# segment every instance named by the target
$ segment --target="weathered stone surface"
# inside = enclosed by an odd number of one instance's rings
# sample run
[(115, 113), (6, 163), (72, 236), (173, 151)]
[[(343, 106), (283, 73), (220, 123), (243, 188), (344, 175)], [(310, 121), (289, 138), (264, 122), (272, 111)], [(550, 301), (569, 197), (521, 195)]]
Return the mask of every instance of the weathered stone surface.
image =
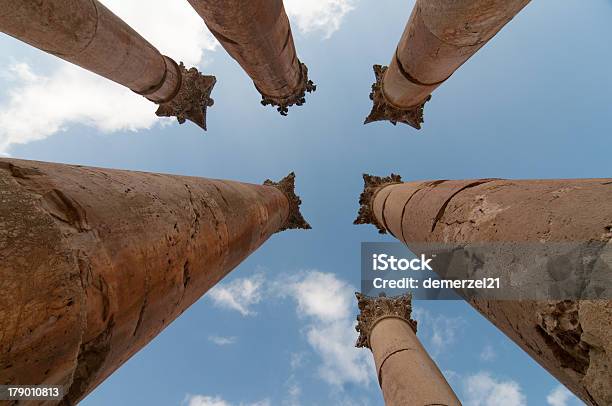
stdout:
[(7, 159), (0, 160), (0, 382), (7, 384), (60, 384), (65, 390), (64, 404), (73, 404), (88, 393), (133, 355), (272, 235), (281, 229), (301, 227), (295, 220), (299, 213), (293, 188), (293, 174), (281, 182), (285, 187), (246, 184), (238, 182)]
[(401, 122), (418, 129), (423, 121), (423, 106), (430, 98), (433, 91), (445, 81), (464, 63), (492, 38), (524, 7), (528, 4), (530, 0), (480, 0), (474, 1), (418, 0), (414, 8), (388, 68), (375, 68), (377, 79), (370, 97), (374, 104), (372, 111), (364, 123), (381, 120), (388, 120), (394, 124)]
[(238, 0), (188, 0), (204, 21), (213, 34), (230, 55), (237, 61), (254, 82), (256, 88), (262, 95), (262, 105), (274, 105), (282, 115), (287, 115), (288, 107), (295, 105), (302, 105), (305, 101), (305, 93), (315, 91), (316, 87), (308, 77), (308, 69), (297, 57), (290, 25), (282, 0), (252, 0), (247, 2)]
[[(448, 180), (416, 182), (388, 185), (383, 184), (376, 190), (367, 179), (361, 211), (371, 213), (374, 224), (390, 231), (416, 253), (427, 243), (444, 243), (463, 244), (487, 242), (559, 242), (588, 241), (602, 249), (609, 246), (612, 237), (612, 179), (522, 180), (484, 179), (452, 181)], [(612, 306), (610, 301), (509, 301), (474, 299), (469, 303), (474, 307), (587, 404), (600, 406), (612, 404), (612, 391), (608, 383), (612, 381)]]
[(379, 382), (387, 406), (404, 406), (408, 405), (423, 406), (429, 405), (460, 406), (461, 404), (437, 366), (428, 354), (416, 336), (417, 322), (411, 319), (411, 296), (404, 296), (389, 298), (384, 296), (375, 298), (356, 293), (360, 311), (356, 328), (360, 335), (356, 346), (370, 348), (374, 358)]
[(187, 70), (168, 57), (162, 54), (127, 24), (96, 0), (56, 0), (38, 1), (0, 0), (0, 31), (65, 60), (120, 84), (160, 105), (159, 115), (175, 115), (181, 124), (187, 118), (206, 130), (206, 108), (212, 105), (211, 92), (216, 80), (213, 76), (202, 75), (194, 68)]

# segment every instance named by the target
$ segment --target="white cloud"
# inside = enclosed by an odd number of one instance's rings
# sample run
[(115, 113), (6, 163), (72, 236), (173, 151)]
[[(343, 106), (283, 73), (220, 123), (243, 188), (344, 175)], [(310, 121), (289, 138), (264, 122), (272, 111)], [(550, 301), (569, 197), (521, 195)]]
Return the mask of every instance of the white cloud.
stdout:
[(354, 383), (366, 385), (372, 380), (375, 370), (371, 355), (367, 350), (355, 348), (357, 334), (354, 327), (356, 323), (351, 304), (354, 300), (354, 288), (332, 274), (315, 271), (310, 271), (293, 280), (289, 285), (289, 294), (297, 301), (297, 314), (307, 320), (306, 333), (307, 341), (320, 357), (322, 362), (318, 370), (321, 378), (330, 384), (336, 386), (341, 386), (347, 383)]
[(27, 64), (19, 63), (8, 68), (19, 84), (8, 89), (8, 101), (0, 107), (0, 152), (6, 153), (12, 144), (21, 144), (42, 139), (65, 129), (69, 124), (80, 123), (94, 127), (103, 132), (110, 132), (122, 130), (134, 130), (150, 128), (156, 121), (155, 105), (134, 94), (130, 90), (77, 67), (64, 63), (48, 77), (42, 77), (35, 74)]
[(493, 377), (488, 372), (482, 372), (466, 377), (464, 384), (464, 390), (465, 398), (463, 404), (467, 406), (527, 406), (527, 401), (518, 383), (511, 380), (500, 380)]
[(206, 51), (212, 51), (219, 45), (193, 8), (185, 1), (148, 0), (146, 1), (102, 0), (103, 4), (126, 22), (160, 51), (178, 61), (182, 61), (187, 65), (197, 65), (201, 64)]
[(546, 398), (547, 404), (551, 406), (567, 406), (574, 403), (578, 405), (577, 399), (564, 385), (559, 385), (552, 390)]
[(483, 349), (480, 354), (480, 359), (484, 361), (491, 361), (495, 359), (497, 355), (494, 349), (491, 345), (487, 344)]
[(257, 314), (252, 310), (252, 306), (260, 302), (262, 298), (262, 290), (264, 282), (264, 277), (260, 274), (256, 274), (250, 277), (236, 279), (231, 282), (217, 285), (207, 293), (207, 297), (212, 300), (215, 305), (219, 307), (238, 311), (244, 316)]
[(215, 336), (209, 336), (208, 339), (211, 342), (219, 346), (223, 346), (230, 345), (236, 343), (237, 339), (236, 337)]
[(228, 406), (231, 404), (219, 397), (214, 397), (199, 395), (191, 395), (187, 400), (188, 406)]
[(454, 344), (459, 333), (466, 321), (460, 317), (448, 317), (442, 314), (434, 315), (429, 311), (420, 307), (414, 307), (412, 317), (418, 321), (418, 335), (421, 341), (434, 358), (441, 354), (449, 352), (450, 348)]
[(295, 280), (289, 284), (289, 288), (298, 305), (298, 312), (302, 315), (315, 318), (325, 322), (331, 322), (344, 319), (351, 316), (352, 304), (355, 301), (354, 296), (354, 289), (345, 282), (340, 280), (333, 274), (311, 271), (302, 276), (300, 280)]
[[(105, 133), (128, 130), (133, 131), (148, 129), (157, 123), (171, 122), (167, 119), (158, 119), (154, 114), (156, 106), (142, 97), (111, 81), (49, 55), (49, 62), (58, 66), (47, 76), (38, 76), (26, 63), (17, 63), (8, 68), (12, 74), (12, 80), (7, 80), (5, 91), (8, 96), (0, 106), (0, 154), (6, 155), (12, 146), (46, 138), (65, 129), (72, 124), (84, 124)], [(189, 65), (201, 64), (206, 51), (212, 51), (218, 45), (199, 17), (186, 1), (169, 2), (162, 0), (148, 0), (145, 8), (142, 1), (103, 0), (104, 4), (134, 28), (162, 52)]]
[(342, 22), (346, 14), (354, 8), (355, 0), (285, 0), (284, 5), (288, 16), (301, 32), (308, 33), (318, 31), (328, 38), (339, 29)]
[[(235, 310), (246, 316), (254, 314), (253, 306), (260, 302), (265, 294), (282, 298), (291, 297), (296, 303), (296, 313), (305, 322), (304, 333), (308, 343), (322, 361), (318, 368), (319, 377), (336, 388), (348, 383), (354, 383), (366, 385), (375, 377), (375, 369), (370, 351), (355, 348), (357, 334), (355, 330), (354, 287), (331, 274), (314, 271), (308, 271), (292, 277), (266, 282), (262, 274), (257, 274), (249, 278), (236, 279), (229, 283), (217, 285), (207, 295), (216, 306)], [(292, 371), (303, 365), (303, 354), (292, 354), (291, 361)], [(293, 385), (295, 390), (299, 385)]]
[(227, 401), (218, 396), (192, 395), (188, 395), (183, 403), (189, 406), (271, 406), (270, 400), (263, 400), (258, 402), (252, 403), (243, 403), (235, 404)]

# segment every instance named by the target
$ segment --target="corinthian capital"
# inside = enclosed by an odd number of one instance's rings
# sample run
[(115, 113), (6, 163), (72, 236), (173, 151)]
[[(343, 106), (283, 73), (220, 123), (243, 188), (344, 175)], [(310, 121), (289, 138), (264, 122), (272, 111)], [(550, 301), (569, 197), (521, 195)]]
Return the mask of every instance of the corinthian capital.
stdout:
[(397, 318), (406, 321), (416, 333), (417, 322), (411, 318), (412, 305), (411, 304), (412, 296), (408, 294), (395, 297), (388, 297), (384, 296), (376, 297), (370, 297), (357, 292), (356, 295), (360, 312), (357, 318), (358, 323), (355, 330), (360, 333), (355, 347), (366, 347), (371, 349), (369, 340), (372, 330), (379, 321), (386, 318)]
[(182, 124), (187, 120), (192, 121), (206, 131), (206, 114), (207, 108), (213, 105), (214, 101), (210, 96), (213, 88), (216, 83), (216, 77), (202, 74), (195, 68), (186, 69), (182, 61), (177, 67), (180, 77), (180, 82), (176, 93), (168, 100), (160, 103), (156, 115), (162, 117), (176, 117), (177, 121)]

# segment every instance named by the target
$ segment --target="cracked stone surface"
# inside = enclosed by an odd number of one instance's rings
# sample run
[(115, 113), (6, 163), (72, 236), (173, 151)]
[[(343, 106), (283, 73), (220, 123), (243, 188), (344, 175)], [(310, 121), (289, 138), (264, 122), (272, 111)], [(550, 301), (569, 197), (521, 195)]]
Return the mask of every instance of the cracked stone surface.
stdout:
[[(274, 187), (229, 181), (8, 159), (0, 159), (0, 254), (4, 259), (0, 267), (0, 322), (0, 382), (8, 384), (58, 384), (63, 386), (66, 394), (63, 404), (75, 404), (140, 349), (273, 234), (287, 226), (291, 211), (295, 215), (299, 201), (289, 201), (287, 192)], [(294, 185), (294, 177), (282, 184)]]
[[(608, 255), (612, 237), (612, 209), (608, 203), (612, 198), (611, 179), (528, 180), (477, 179), (473, 180), (446, 180), (382, 184), (362, 197), (362, 209), (364, 204), (373, 216), (373, 221), (407, 245), (414, 252), (419, 254), (428, 243), (448, 243), (460, 245), (487, 242), (546, 242), (555, 243), (587, 241), (596, 248), (596, 255)], [(558, 301), (524, 301), (473, 299), (469, 303), (474, 307), (587, 404), (597, 406), (612, 405), (612, 390), (609, 384), (612, 380), (612, 302), (605, 300)], [(612, 258), (599, 258), (605, 261), (612, 262)], [(507, 269), (502, 264), (499, 269)]]

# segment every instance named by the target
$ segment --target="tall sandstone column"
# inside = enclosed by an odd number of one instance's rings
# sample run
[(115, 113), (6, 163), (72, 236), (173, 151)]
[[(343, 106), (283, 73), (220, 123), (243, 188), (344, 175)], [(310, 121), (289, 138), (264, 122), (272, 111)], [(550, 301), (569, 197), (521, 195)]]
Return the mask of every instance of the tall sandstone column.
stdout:
[[(597, 260), (612, 261), (601, 257), (610, 252), (612, 233), (612, 179), (518, 180), (490, 179), (464, 180), (445, 180), (402, 183), (398, 175), (385, 178), (364, 175), (365, 189), (361, 197), (361, 209), (355, 224), (372, 223), (382, 232), (389, 232), (417, 254), (429, 243), (469, 244), (513, 242), (519, 244), (533, 242), (552, 243), (588, 242), (595, 249), (591, 264)], [(612, 380), (612, 302), (608, 300), (562, 300), (546, 301), (524, 300), (492, 300), (480, 298), (469, 300), (470, 304), (587, 404), (601, 406), (612, 404), (612, 391), (609, 384)], [(498, 270), (502, 274), (513, 268), (501, 265)]]
[(365, 123), (376, 121), (387, 120), (394, 124), (401, 122), (420, 130), (423, 119), (423, 110), (433, 91), (444, 82), (464, 63), (492, 38), (524, 7), (528, 4), (529, 0), (417, 0), (411, 15), (388, 68), (378, 65), (374, 66), (376, 81), (372, 87), (370, 97), (373, 101), (373, 108)]
[(161, 116), (175, 116), (181, 124), (187, 119), (206, 129), (206, 108), (213, 104), (210, 94), (216, 81), (215, 77), (200, 74), (196, 68), (186, 69), (182, 63), (178, 64), (171, 58), (162, 54), (127, 24), (96, 0), (50, 0), (40, 1), (0, 0), (0, 31), (42, 50), (127, 87), (136, 93), (159, 105), (156, 115)]
[(62, 404), (74, 404), (90, 392), (275, 233), (286, 229), (310, 228), (299, 212), (300, 199), (294, 194), (294, 175), (290, 175), (278, 183), (267, 181), (262, 186), (238, 182), (8, 159), (0, 159), (0, 334), (0, 381), (4, 384), (62, 384), (66, 394)]
[(427, 406), (431, 405), (450, 406), (461, 406), (460, 402), (439, 369), (423, 347), (416, 335), (417, 323), (411, 319), (411, 296), (407, 295), (392, 298), (384, 297), (372, 298), (356, 292), (360, 312), (356, 329), (360, 333), (356, 346), (369, 348), (372, 352), (376, 366), (378, 379), (382, 390), (386, 406)]
[(187, 0), (202, 18), (209, 29), (225, 49), (241, 66), (253, 81), (255, 86), (262, 96), (262, 105), (274, 105), (282, 115), (287, 115), (288, 107), (295, 105), (302, 105), (305, 101), (305, 92), (312, 92), (317, 88), (308, 78), (308, 71), (305, 65), (298, 59), (288, 18), (284, 9), (283, 0)]

